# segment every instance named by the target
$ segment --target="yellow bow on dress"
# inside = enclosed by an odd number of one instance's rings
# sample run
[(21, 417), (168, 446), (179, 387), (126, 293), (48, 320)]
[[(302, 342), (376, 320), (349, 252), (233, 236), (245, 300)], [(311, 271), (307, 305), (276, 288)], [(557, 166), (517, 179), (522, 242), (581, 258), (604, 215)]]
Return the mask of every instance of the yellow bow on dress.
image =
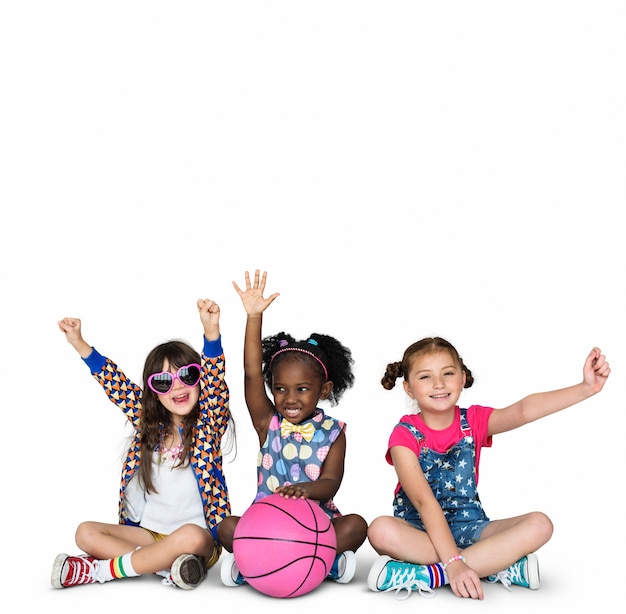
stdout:
[(292, 433), (300, 434), (302, 438), (309, 442), (311, 441), (315, 433), (315, 426), (310, 421), (306, 424), (294, 424), (285, 419), (283, 419), (281, 423), (281, 436), (285, 437)]

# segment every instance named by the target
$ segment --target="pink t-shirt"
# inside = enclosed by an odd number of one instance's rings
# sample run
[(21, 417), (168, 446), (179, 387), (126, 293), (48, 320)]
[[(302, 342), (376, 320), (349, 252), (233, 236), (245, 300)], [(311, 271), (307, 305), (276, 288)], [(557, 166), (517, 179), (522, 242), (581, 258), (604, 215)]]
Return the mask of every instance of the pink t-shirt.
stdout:
[[(445, 453), (463, 438), (460, 422), (460, 410), (457, 405), (455, 412), (455, 417), (450, 426), (442, 430), (436, 430), (429, 427), (425, 424), (420, 414), (404, 415), (400, 421), (411, 424), (421, 432), (425, 439), (419, 444), (414, 435), (405, 427), (396, 425), (391, 433), (385, 458), (389, 464), (393, 465), (390, 452), (391, 448), (395, 446), (405, 446), (419, 456), (422, 444), (439, 453)], [(478, 471), (481, 447), (492, 447), (492, 438), (488, 433), (488, 420), (493, 408), (474, 405), (468, 408), (466, 414), (468, 423), (471, 428), (475, 443), (476, 453), (476, 484), (478, 484)], [(399, 482), (394, 492), (399, 492), (400, 486)]]

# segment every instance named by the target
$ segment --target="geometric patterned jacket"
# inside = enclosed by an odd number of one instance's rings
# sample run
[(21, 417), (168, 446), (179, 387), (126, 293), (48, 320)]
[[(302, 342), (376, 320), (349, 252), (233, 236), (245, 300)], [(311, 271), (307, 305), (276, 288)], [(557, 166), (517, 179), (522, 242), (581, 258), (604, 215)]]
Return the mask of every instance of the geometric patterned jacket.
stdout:
[[(194, 433), (191, 455), (191, 465), (197, 480), (207, 526), (215, 538), (216, 528), (220, 521), (230, 514), (230, 504), (226, 482), (223, 472), (222, 439), (230, 422), (229, 391), (225, 378), (225, 358), (221, 343), (221, 335), (217, 340), (209, 341), (203, 336), (204, 344), (201, 361), (202, 370), (200, 384), (200, 411)], [(103, 388), (109, 399), (124, 412), (134, 430), (134, 435), (122, 468), (119, 501), (119, 524), (130, 524), (125, 507), (125, 492), (130, 480), (136, 472), (140, 463), (139, 432), (141, 425), (142, 389), (128, 379), (115, 363), (92, 348), (92, 352), (84, 361), (90, 369), (94, 378)]]

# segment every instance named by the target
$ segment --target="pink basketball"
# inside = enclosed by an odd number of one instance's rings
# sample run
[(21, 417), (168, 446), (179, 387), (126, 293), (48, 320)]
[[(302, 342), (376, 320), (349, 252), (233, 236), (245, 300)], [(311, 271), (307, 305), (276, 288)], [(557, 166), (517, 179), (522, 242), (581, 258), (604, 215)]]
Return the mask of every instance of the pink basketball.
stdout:
[(336, 534), (330, 519), (317, 502), (309, 499), (287, 499), (274, 493), (254, 503), (241, 517), (234, 532), (233, 553), (240, 573), (253, 588), (269, 596), (283, 598), (297, 597), (313, 590), (327, 577), (336, 556)]

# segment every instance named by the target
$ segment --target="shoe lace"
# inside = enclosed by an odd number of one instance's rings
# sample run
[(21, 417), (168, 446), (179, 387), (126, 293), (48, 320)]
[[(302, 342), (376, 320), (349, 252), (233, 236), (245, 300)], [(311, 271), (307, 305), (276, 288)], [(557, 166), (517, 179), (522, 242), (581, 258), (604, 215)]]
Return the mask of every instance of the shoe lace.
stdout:
[(489, 577), (489, 581), (493, 583), (500, 581), (506, 589), (512, 592), (512, 590), (510, 587), (512, 583), (511, 572), (507, 569), (496, 573)]
[(420, 596), (427, 597), (435, 597), (434, 590), (426, 583), (422, 580), (415, 578), (416, 569), (408, 569), (396, 568), (391, 570), (390, 587), (383, 592), (395, 591), (396, 599), (401, 600), (408, 599), (413, 591), (417, 591)]
[(509, 581), (514, 584), (522, 586), (528, 586), (527, 578), (524, 576), (526, 558), (524, 557), (519, 561), (515, 564), (508, 568), (509, 576)]
[(97, 573), (99, 566), (97, 561), (90, 561), (89, 559), (82, 557), (77, 557), (71, 561), (70, 567), (71, 577), (65, 581), (70, 585), (83, 584), (86, 582), (97, 580)]
[(163, 570), (155, 572), (154, 571), (155, 575), (162, 576), (161, 583), (166, 586), (170, 586), (175, 585), (171, 575), (171, 572), (168, 568), (167, 570)]

